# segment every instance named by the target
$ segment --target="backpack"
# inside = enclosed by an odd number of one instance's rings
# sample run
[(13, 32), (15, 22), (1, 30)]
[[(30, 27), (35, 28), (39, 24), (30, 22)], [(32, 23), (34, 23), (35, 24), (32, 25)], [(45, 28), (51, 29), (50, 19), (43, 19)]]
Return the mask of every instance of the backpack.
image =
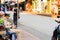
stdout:
[(0, 20), (0, 31), (1, 31), (5, 30), (4, 25), (4, 21), (1, 17)]

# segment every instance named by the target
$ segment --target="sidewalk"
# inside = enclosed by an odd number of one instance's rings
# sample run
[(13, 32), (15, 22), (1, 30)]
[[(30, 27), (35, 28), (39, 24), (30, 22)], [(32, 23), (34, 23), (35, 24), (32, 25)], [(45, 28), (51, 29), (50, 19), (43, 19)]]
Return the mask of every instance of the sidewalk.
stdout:
[(52, 17), (53, 19), (58, 17), (57, 16), (57, 15), (49, 13), (45, 13), (35, 12), (30, 12), (24, 11), (19, 14), (28, 14), (39, 15), (43, 16)]
[(22, 14), (32, 14), (36, 15), (37, 13), (38, 12), (33, 12), (23, 11), (19, 13)]
[(39, 13), (41, 14), (36, 14), (39, 15), (51, 17), (51, 14)]

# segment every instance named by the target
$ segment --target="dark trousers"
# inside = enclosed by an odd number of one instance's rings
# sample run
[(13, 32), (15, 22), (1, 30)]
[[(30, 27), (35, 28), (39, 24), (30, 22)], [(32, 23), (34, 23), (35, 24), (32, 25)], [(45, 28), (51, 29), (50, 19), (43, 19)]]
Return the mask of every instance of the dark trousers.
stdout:
[(13, 19), (13, 21), (17, 28), (17, 14), (14, 14)]

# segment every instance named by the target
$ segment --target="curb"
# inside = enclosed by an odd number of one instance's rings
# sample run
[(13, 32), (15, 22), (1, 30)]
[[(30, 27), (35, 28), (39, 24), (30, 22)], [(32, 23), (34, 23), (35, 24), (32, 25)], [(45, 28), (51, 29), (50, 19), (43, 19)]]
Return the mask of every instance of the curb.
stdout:
[(53, 16), (50, 14), (36, 14), (39, 15), (51, 17)]

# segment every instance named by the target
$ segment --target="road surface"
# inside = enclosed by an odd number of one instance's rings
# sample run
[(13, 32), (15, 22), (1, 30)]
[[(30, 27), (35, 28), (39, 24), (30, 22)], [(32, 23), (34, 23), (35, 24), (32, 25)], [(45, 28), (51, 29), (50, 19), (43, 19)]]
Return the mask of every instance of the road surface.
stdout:
[(37, 37), (38, 39), (43, 40), (51, 40), (51, 39), (53, 32), (53, 31), (58, 24), (55, 22), (53, 18), (44, 16), (37, 15), (29, 14), (20, 14), (20, 18), (21, 17), (18, 21), (18, 28), (24, 30), (33, 35)]
[[(30, 14), (31, 13), (27, 14), (26, 12), (25, 14), (20, 14), (20, 19), (18, 20), (18, 29), (21, 29), (22, 30), (22, 35), (21, 36), (22, 36), (22, 40), (51, 40), (51, 37), (52, 37), (53, 31), (58, 24), (54, 21), (54, 19), (50, 17), (46, 17), (47, 16), (33, 15), (33, 14)], [(11, 16), (10, 18), (12, 18), (13, 19), (12, 16), (13, 14), (10, 15)], [(24, 12), (23, 12), (24, 13)]]

